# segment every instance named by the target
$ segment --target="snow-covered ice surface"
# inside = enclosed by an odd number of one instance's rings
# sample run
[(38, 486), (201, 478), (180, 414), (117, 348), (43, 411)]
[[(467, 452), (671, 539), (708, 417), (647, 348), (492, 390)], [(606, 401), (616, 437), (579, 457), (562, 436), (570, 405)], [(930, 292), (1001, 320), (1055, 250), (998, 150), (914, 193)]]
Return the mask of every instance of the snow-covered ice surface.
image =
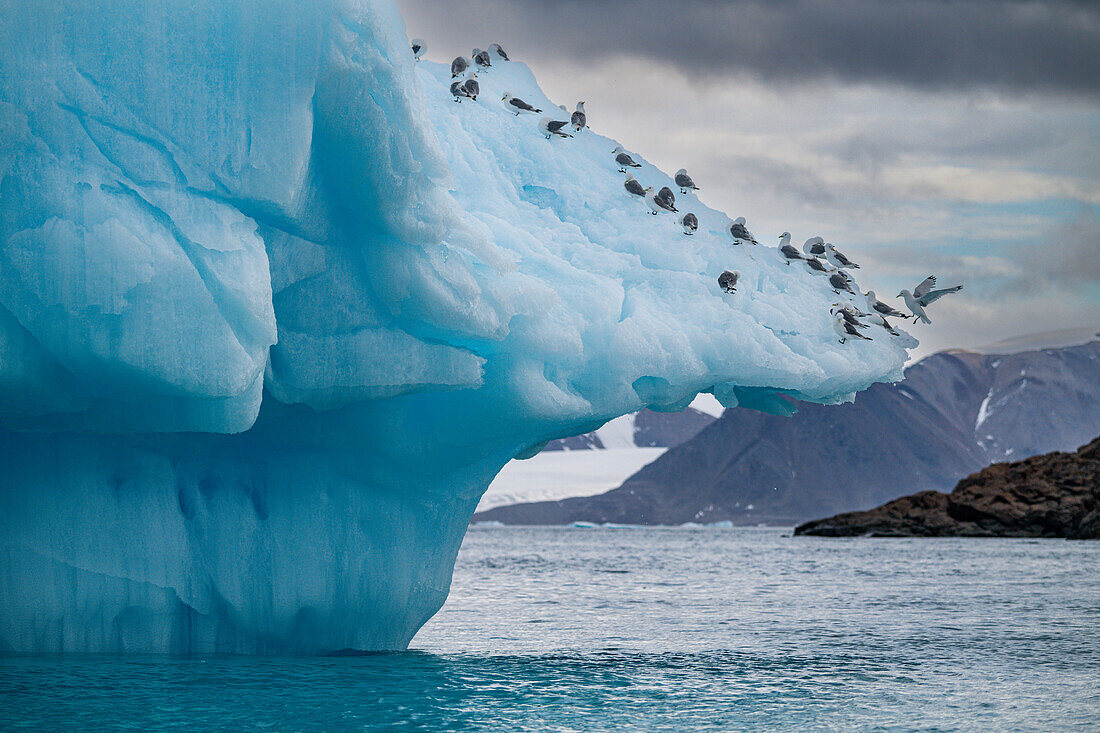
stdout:
[[(6, 4), (0, 30), (0, 577), (0, 649), (23, 651), (317, 651), (403, 648), (446, 597), (454, 557), (471, 513), (494, 475), (513, 457), (534, 454), (547, 439), (583, 433), (640, 408), (678, 409), (709, 389), (725, 404), (783, 412), (781, 393), (832, 404), (877, 381), (900, 379), (909, 339), (837, 344), (827, 310), (838, 296), (800, 266), (787, 267), (771, 247), (733, 249), (724, 233), (727, 217), (683, 195), (677, 204), (699, 216), (699, 234), (684, 238), (672, 216), (653, 217), (624, 192), (609, 153), (616, 143), (585, 130), (574, 140), (544, 140), (530, 117), (512, 117), (498, 102), (504, 90), (554, 111), (523, 63), (498, 64), (482, 76), (479, 101), (454, 104), (442, 65), (412, 62), (402, 22), (390, 0), (202, 0), (187, 4), (167, 0), (47, 1)], [(720, 293), (715, 277), (730, 267), (742, 272), (736, 296)], [(671, 185), (670, 177), (647, 164), (635, 173), (646, 185)]]

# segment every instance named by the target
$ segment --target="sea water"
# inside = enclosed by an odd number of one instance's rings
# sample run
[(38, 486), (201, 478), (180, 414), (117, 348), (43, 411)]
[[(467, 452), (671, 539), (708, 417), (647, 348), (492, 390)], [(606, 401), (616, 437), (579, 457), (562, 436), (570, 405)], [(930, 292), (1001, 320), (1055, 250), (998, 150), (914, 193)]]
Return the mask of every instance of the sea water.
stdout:
[(791, 537), (789, 529), (471, 528), (460, 553), (448, 602), (414, 640), (410, 652), (339, 658), (0, 657), (0, 730), (525, 730), (868, 729), (881, 730), (1100, 729), (1100, 543), (1009, 539), (831, 539)]

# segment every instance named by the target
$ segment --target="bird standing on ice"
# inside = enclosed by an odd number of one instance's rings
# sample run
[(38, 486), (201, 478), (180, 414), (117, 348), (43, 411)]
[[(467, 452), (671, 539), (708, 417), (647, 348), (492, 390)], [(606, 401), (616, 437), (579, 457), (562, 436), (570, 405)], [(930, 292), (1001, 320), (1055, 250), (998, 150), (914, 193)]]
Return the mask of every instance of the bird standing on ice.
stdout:
[(506, 108), (513, 112), (514, 115), (518, 116), (522, 113), (541, 113), (542, 109), (534, 108), (523, 100), (512, 96), (509, 92), (505, 92), (502, 99)]
[(730, 271), (726, 270), (718, 276), (718, 285), (727, 293), (735, 293), (740, 273), (737, 271)]
[(815, 236), (807, 239), (803, 246), (803, 253), (816, 257), (825, 257), (825, 243), (822, 237), (818, 236)]
[(933, 290), (936, 283), (936, 276), (932, 275), (928, 277), (917, 286), (911, 294), (909, 290), (903, 290), (898, 294), (915, 317), (919, 318), (925, 324), (932, 323), (923, 309), (945, 295), (956, 292), (962, 289), (962, 285)]
[(546, 139), (550, 139), (554, 135), (566, 138), (572, 138), (572, 135), (562, 131), (562, 128), (566, 127), (569, 123), (562, 121), (555, 120), (547, 115), (541, 119), (538, 125), (540, 131), (545, 135)]
[(731, 223), (729, 230), (734, 239), (734, 244), (749, 243), (754, 245), (759, 244), (754, 237), (747, 229), (745, 225), (746, 221), (744, 217), (739, 217)]
[(469, 62), (465, 57), (459, 56), (452, 61), (451, 68), (452, 80), (464, 73), (469, 67)]
[(630, 154), (626, 153), (622, 147), (623, 146), (617, 146), (612, 152), (615, 156), (615, 161), (620, 165), (619, 172), (625, 173), (627, 167), (640, 168), (641, 164), (635, 162)]
[(847, 320), (843, 311), (838, 310), (834, 311), (833, 322), (834, 329), (840, 338), (839, 341), (842, 345), (850, 336), (864, 340), (872, 340), (872, 339), (859, 333), (858, 329)]
[(688, 212), (683, 215), (680, 219), (679, 222), (683, 228), (685, 235), (693, 235), (698, 228), (698, 219), (694, 213)]
[(487, 52), (479, 48), (475, 48), (472, 52), (472, 58), (475, 64), (482, 70), (486, 70), (491, 67), (491, 58)]
[(791, 236), (790, 232), (784, 232), (780, 237), (780, 252), (786, 260), (786, 264), (789, 266), (791, 260), (804, 260), (805, 258), (794, 246), (790, 244)]
[(578, 132), (586, 127), (586, 115), (584, 109), (585, 102), (579, 101), (574, 112), (572, 113), (570, 122), (576, 131)]
[(411, 41), (411, 47), (415, 61), (419, 61), (426, 51), (426, 43), (421, 39), (418, 38)]
[(691, 178), (687, 173), (686, 169), (682, 168), (675, 173), (674, 181), (680, 188), (681, 194), (685, 194), (692, 190), (698, 190), (698, 186), (696, 186)]
[(648, 189), (642, 187), (642, 185), (634, 178), (632, 173), (627, 173), (626, 179), (624, 182), (624, 187), (628, 193), (636, 196), (643, 197), (645, 196)]
[(475, 73), (469, 76), (463, 84), (463, 88), (469, 98), (475, 101), (480, 92), (480, 88), (477, 79), (477, 74)]
[(491, 53), (495, 53), (497, 57), (505, 61), (510, 61), (509, 57), (499, 43), (493, 43), (489, 45), (488, 50)]
[(457, 79), (450, 84), (450, 91), (454, 98), (453, 101), (456, 102), (461, 103), (463, 98), (471, 98), (465, 86), (466, 81), (462, 79)]
[(662, 201), (671, 211), (675, 212), (679, 211), (675, 207), (675, 196), (669, 187), (663, 187), (656, 193), (656, 198)]
[(859, 265), (853, 262), (840, 252), (831, 244), (825, 244), (825, 257), (828, 262), (839, 269), (848, 268), (859, 269)]
[(656, 215), (662, 211), (672, 212), (676, 211), (672, 206), (654, 192), (652, 187), (645, 188), (645, 200), (650, 209), (651, 215)]
[(840, 270), (838, 270), (830, 274), (829, 281), (835, 292), (844, 291), (856, 296), (856, 291), (852, 288), (851, 281), (847, 274)]
[(878, 300), (874, 291), (870, 290), (864, 294), (867, 300), (867, 305), (872, 312), (884, 316), (888, 316), (902, 318), (907, 318), (912, 317), (906, 315), (887, 304)]

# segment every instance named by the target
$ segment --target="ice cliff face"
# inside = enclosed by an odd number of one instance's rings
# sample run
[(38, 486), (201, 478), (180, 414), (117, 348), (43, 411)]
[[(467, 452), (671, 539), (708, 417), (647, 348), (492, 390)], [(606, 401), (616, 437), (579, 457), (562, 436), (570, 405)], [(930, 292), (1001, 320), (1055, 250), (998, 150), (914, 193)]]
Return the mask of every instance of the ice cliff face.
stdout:
[[(820, 402), (841, 401), (876, 380), (899, 379), (909, 339), (837, 344), (828, 314), (833, 291), (768, 248), (734, 251), (724, 233), (726, 216), (681, 197), (701, 221), (697, 237), (683, 237), (671, 217), (652, 217), (623, 191), (609, 152), (615, 143), (586, 130), (574, 140), (545, 141), (530, 118), (513, 118), (497, 102), (505, 90), (552, 111), (525, 65), (500, 63), (482, 77), (478, 103), (453, 104), (445, 68), (412, 62), (401, 19), (389, 2), (47, 0), (0, 6), (0, 557), (0, 649), (27, 651), (311, 652), (402, 648), (445, 599), (454, 556), (477, 499), (503, 463), (557, 437), (581, 433), (640, 408), (677, 409), (708, 388), (725, 403), (782, 410), (777, 390)], [(715, 275), (732, 267), (742, 272), (737, 295), (720, 294)], [(671, 186), (669, 177), (647, 164), (638, 179)]]

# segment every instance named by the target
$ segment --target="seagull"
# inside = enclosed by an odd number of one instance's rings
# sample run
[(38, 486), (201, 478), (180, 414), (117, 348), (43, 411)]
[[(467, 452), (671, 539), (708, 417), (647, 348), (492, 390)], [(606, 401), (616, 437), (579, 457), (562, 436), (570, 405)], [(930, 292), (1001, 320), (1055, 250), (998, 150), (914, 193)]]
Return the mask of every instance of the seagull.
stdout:
[(508, 91), (502, 97), (502, 101), (507, 109), (513, 112), (514, 116), (518, 116), (522, 113), (542, 113), (541, 109), (535, 108), (527, 103), (523, 100), (512, 96)]
[(465, 57), (459, 56), (452, 61), (451, 67), (452, 79), (453, 79), (463, 74), (469, 67), (469, 62)]
[(811, 256), (802, 258), (811, 270), (816, 272), (825, 273), (829, 271), (825, 264), (815, 257)]
[(472, 52), (472, 57), (475, 64), (483, 70), (491, 67), (491, 58), (487, 52), (479, 48), (475, 48)]
[(495, 52), (497, 56), (505, 61), (510, 61), (509, 57), (499, 43), (493, 43), (489, 45), (488, 50), (490, 52)]
[(414, 56), (414, 60), (419, 61), (426, 51), (426, 43), (421, 39), (418, 38), (411, 41), (411, 48)]
[(728, 271), (723, 271), (717, 280), (720, 287), (727, 293), (735, 293), (740, 273), (737, 271)]
[(745, 226), (746, 221), (744, 217), (739, 217), (731, 223), (729, 230), (735, 241), (734, 244), (746, 243), (750, 243), (754, 245), (758, 244), (758, 242)]
[(828, 262), (839, 269), (846, 268), (850, 268), (859, 269), (859, 265), (851, 261), (839, 251), (831, 244), (826, 244), (824, 248), (825, 257)]
[(869, 328), (868, 324), (863, 323), (858, 319), (861, 317), (867, 317), (871, 315), (853, 308), (852, 306), (840, 303), (834, 303), (830, 312), (834, 314), (838, 312), (843, 313), (846, 322), (858, 328)]
[(806, 241), (803, 246), (803, 253), (816, 257), (825, 257), (825, 244), (823, 238), (818, 235), (807, 240)]
[(645, 190), (645, 200), (650, 209), (650, 213), (655, 216), (662, 211), (667, 211), (674, 212), (677, 210), (673, 206), (657, 194), (653, 192), (653, 187), (647, 187)]
[(779, 252), (786, 258), (786, 264), (789, 266), (791, 260), (802, 260), (806, 258), (790, 243), (791, 235), (788, 231), (779, 236), (780, 242)]
[(924, 323), (930, 324), (931, 322), (924, 310), (925, 307), (947, 294), (960, 291), (963, 286), (957, 285), (952, 287), (933, 290), (936, 283), (936, 276), (932, 275), (928, 277), (917, 286), (911, 294), (908, 290), (903, 290), (898, 294), (904, 301), (909, 310)]
[(570, 122), (576, 131), (578, 132), (586, 127), (586, 115), (584, 109), (585, 102), (581, 101), (577, 103), (575, 111), (572, 113)]
[(541, 119), (538, 125), (539, 129), (545, 136), (548, 140), (555, 135), (567, 138), (573, 137), (572, 135), (562, 132), (562, 128), (566, 127), (569, 123), (562, 121), (555, 120), (547, 115)]
[(625, 167), (642, 167), (641, 164), (635, 162), (630, 154), (626, 153), (622, 147), (623, 146), (618, 146), (611, 152), (616, 155), (615, 160), (620, 165), (619, 172), (626, 172)]
[(884, 328), (889, 333), (894, 336), (900, 336), (900, 333), (894, 329), (884, 317), (876, 313), (870, 315), (870, 317), (873, 323), (876, 323)]
[(698, 227), (698, 220), (695, 214), (688, 212), (683, 215), (679, 220), (679, 222), (683, 228), (685, 235), (693, 235)]
[(454, 102), (461, 102), (463, 97), (470, 98), (470, 95), (465, 86), (465, 80), (459, 79), (452, 82), (450, 86), (450, 91), (454, 98)]
[(665, 203), (668, 209), (674, 212), (678, 211), (675, 207), (675, 196), (669, 187), (662, 187), (655, 196)]
[(695, 185), (691, 177), (687, 174), (686, 169), (682, 168), (675, 173), (674, 181), (680, 188), (681, 194), (685, 194), (689, 192), (689, 190), (698, 190), (698, 186)]
[(643, 188), (639, 182), (635, 180), (632, 173), (627, 173), (627, 177), (624, 183), (624, 187), (628, 193), (636, 196), (645, 197), (647, 189)]
[(463, 88), (466, 93), (472, 100), (476, 101), (477, 97), (480, 93), (480, 89), (476, 73), (469, 76), (463, 84)]
[(860, 334), (856, 327), (855, 327), (848, 322), (843, 311), (834, 311), (833, 322), (834, 329), (840, 337), (839, 341), (841, 344), (845, 343), (848, 337), (855, 337), (864, 340), (872, 340), (871, 338)]
[(881, 316), (888, 316), (900, 318), (909, 318), (910, 316), (906, 315), (887, 304), (878, 300), (873, 290), (869, 290), (864, 294), (867, 300), (868, 306), (873, 313), (877, 313)]
[(851, 285), (851, 281), (847, 274), (840, 270), (836, 270), (829, 276), (829, 282), (837, 293), (842, 290), (856, 296), (856, 294)]

